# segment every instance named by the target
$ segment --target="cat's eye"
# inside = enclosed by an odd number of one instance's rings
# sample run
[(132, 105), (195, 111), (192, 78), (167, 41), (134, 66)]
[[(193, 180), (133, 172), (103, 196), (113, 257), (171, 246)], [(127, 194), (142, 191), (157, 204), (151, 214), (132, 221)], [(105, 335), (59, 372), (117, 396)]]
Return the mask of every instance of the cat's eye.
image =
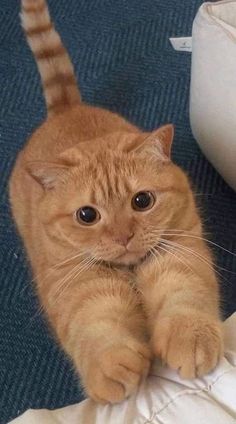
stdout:
[(93, 207), (89, 206), (84, 206), (77, 210), (75, 213), (76, 220), (81, 224), (84, 225), (93, 225), (97, 223), (101, 218), (101, 216), (99, 212)]
[(144, 191), (136, 193), (132, 200), (132, 208), (137, 211), (141, 211), (140, 212), (148, 210), (152, 208), (155, 202), (155, 198), (153, 194), (151, 192), (147, 191)]

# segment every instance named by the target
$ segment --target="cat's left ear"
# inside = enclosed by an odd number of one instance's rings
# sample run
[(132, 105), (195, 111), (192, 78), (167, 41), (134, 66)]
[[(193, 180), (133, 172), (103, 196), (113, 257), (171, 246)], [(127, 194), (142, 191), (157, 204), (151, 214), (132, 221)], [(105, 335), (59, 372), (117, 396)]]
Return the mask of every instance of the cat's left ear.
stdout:
[(47, 190), (50, 190), (54, 188), (58, 179), (63, 177), (68, 170), (69, 168), (68, 166), (58, 163), (45, 162), (41, 161), (31, 161), (26, 164), (26, 171), (41, 185)]
[(171, 154), (171, 148), (174, 136), (174, 126), (171, 124), (167, 124), (155, 130), (151, 133), (141, 140), (140, 139), (137, 146), (132, 150), (138, 152), (140, 151), (147, 154), (151, 154), (164, 161), (169, 161)]

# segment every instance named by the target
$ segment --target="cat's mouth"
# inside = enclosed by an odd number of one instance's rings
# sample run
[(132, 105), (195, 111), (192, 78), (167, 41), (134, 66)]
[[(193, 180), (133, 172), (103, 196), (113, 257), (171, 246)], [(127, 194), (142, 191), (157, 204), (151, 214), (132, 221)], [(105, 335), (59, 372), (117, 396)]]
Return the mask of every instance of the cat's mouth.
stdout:
[[(162, 244), (161, 242), (157, 242), (157, 244), (145, 251), (134, 252), (130, 252), (127, 250), (117, 257), (113, 262), (115, 264), (126, 266), (137, 266), (143, 263), (153, 257), (155, 257), (155, 252), (158, 251), (158, 254), (161, 255), (163, 251), (163, 249), (158, 249), (160, 248)], [(164, 248), (167, 249), (167, 247)]]
[(136, 266), (142, 263), (151, 257), (151, 251), (149, 250), (145, 252), (131, 252), (127, 251), (120, 255), (112, 261), (110, 262), (113, 263), (115, 265), (132, 266)]
[(126, 267), (135, 267), (143, 263), (153, 257), (155, 257), (155, 253), (158, 249), (161, 255), (162, 251), (159, 250), (161, 243), (157, 242), (157, 244), (148, 248), (147, 250), (131, 251), (126, 248), (121, 252), (115, 256), (115, 255), (112, 257), (104, 258), (102, 262), (105, 266)]
[(131, 265), (135, 265), (141, 260), (143, 256), (140, 255), (140, 256), (134, 253), (127, 252), (123, 254), (116, 258), (114, 262), (118, 264), (127, 265), (127, 266)]

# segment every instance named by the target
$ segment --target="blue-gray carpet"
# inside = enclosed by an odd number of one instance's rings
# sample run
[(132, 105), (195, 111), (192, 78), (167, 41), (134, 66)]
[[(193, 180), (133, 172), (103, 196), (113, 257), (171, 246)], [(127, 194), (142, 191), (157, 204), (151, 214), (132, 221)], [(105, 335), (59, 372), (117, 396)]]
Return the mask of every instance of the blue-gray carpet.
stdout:
[[(236, 214), (236, 195), (222, 180), (202, 155), (191, 134), (189, 125), (188, 108), (190, 65), (191, 54), (173, 51), (167, 37), (190, 35), (193, 18), (202, 0), (51, 0), (49, 4), (53, 17), (73, 60), (83, 96), (86, 101), (118, 112), (143, 128), (152, 129), (165, 122), (173, 122), (177, 128), (174, 146), (174, 160), (185, 168), (192, 178), (205, 222), (206, 230), (211, 234), (212, 240), (235, 252)], [(0, 84), (1, 88), (0, 105), (0, 303), (0, 423), (5, 424), (28, 408), (56, 408), (79, 401), (82, 396), (70, 362), (50, 336), (42, 317), (35, 317), (38, 307), (37, 300), (30, 283), (30, 276), (21, 243), (17, 237), (10, 215), (7, 197), (8, 180), (16, 155), (33, 129), (44, 117), (45, 109), (37, 71), (33, 58), (24, 38), (19, 21), (19, 0), (1, 0), (0, 17)], [(236, 310), (236, 283), (235, 278), (236, 262), (233, 256), (220, 249), (216, 249), (219, 266), (229, 271), (218, 270), (221, 275), (222, 303), (225, 317)]]

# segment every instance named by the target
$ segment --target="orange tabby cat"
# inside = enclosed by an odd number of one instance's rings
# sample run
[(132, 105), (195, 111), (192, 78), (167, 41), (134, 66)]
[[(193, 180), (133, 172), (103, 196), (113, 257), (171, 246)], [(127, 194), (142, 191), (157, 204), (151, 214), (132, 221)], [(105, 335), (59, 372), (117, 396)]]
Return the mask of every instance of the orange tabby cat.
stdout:
[(152, 355), (160, 355), (173, 369), (178, 369), (183, 377), (189, 378), (206, 373), (215, 367), (222, 353), (223, 346), (219, 310), (218, 288), (212, 265), (211, 255), (202, 237), (202, 227), (186, 175), (169, 160), (174, 128), (169, 124), (151, 133), (143, 132), (111, 112), (82, 103), (75, 79), (71, 62), (50, 20), (45, 0), (22, 0), (22, 23), (41, 75), (49, 117), (34, 133), (17, 159), (10, 182), (10, 196), (14, 217), (28, 253), (36, 280), (39, 297), (58, 338), (72, 359), (88, 395), (99, 402), (119, 402), (134, 391), (142, 378), (147, 375)]

